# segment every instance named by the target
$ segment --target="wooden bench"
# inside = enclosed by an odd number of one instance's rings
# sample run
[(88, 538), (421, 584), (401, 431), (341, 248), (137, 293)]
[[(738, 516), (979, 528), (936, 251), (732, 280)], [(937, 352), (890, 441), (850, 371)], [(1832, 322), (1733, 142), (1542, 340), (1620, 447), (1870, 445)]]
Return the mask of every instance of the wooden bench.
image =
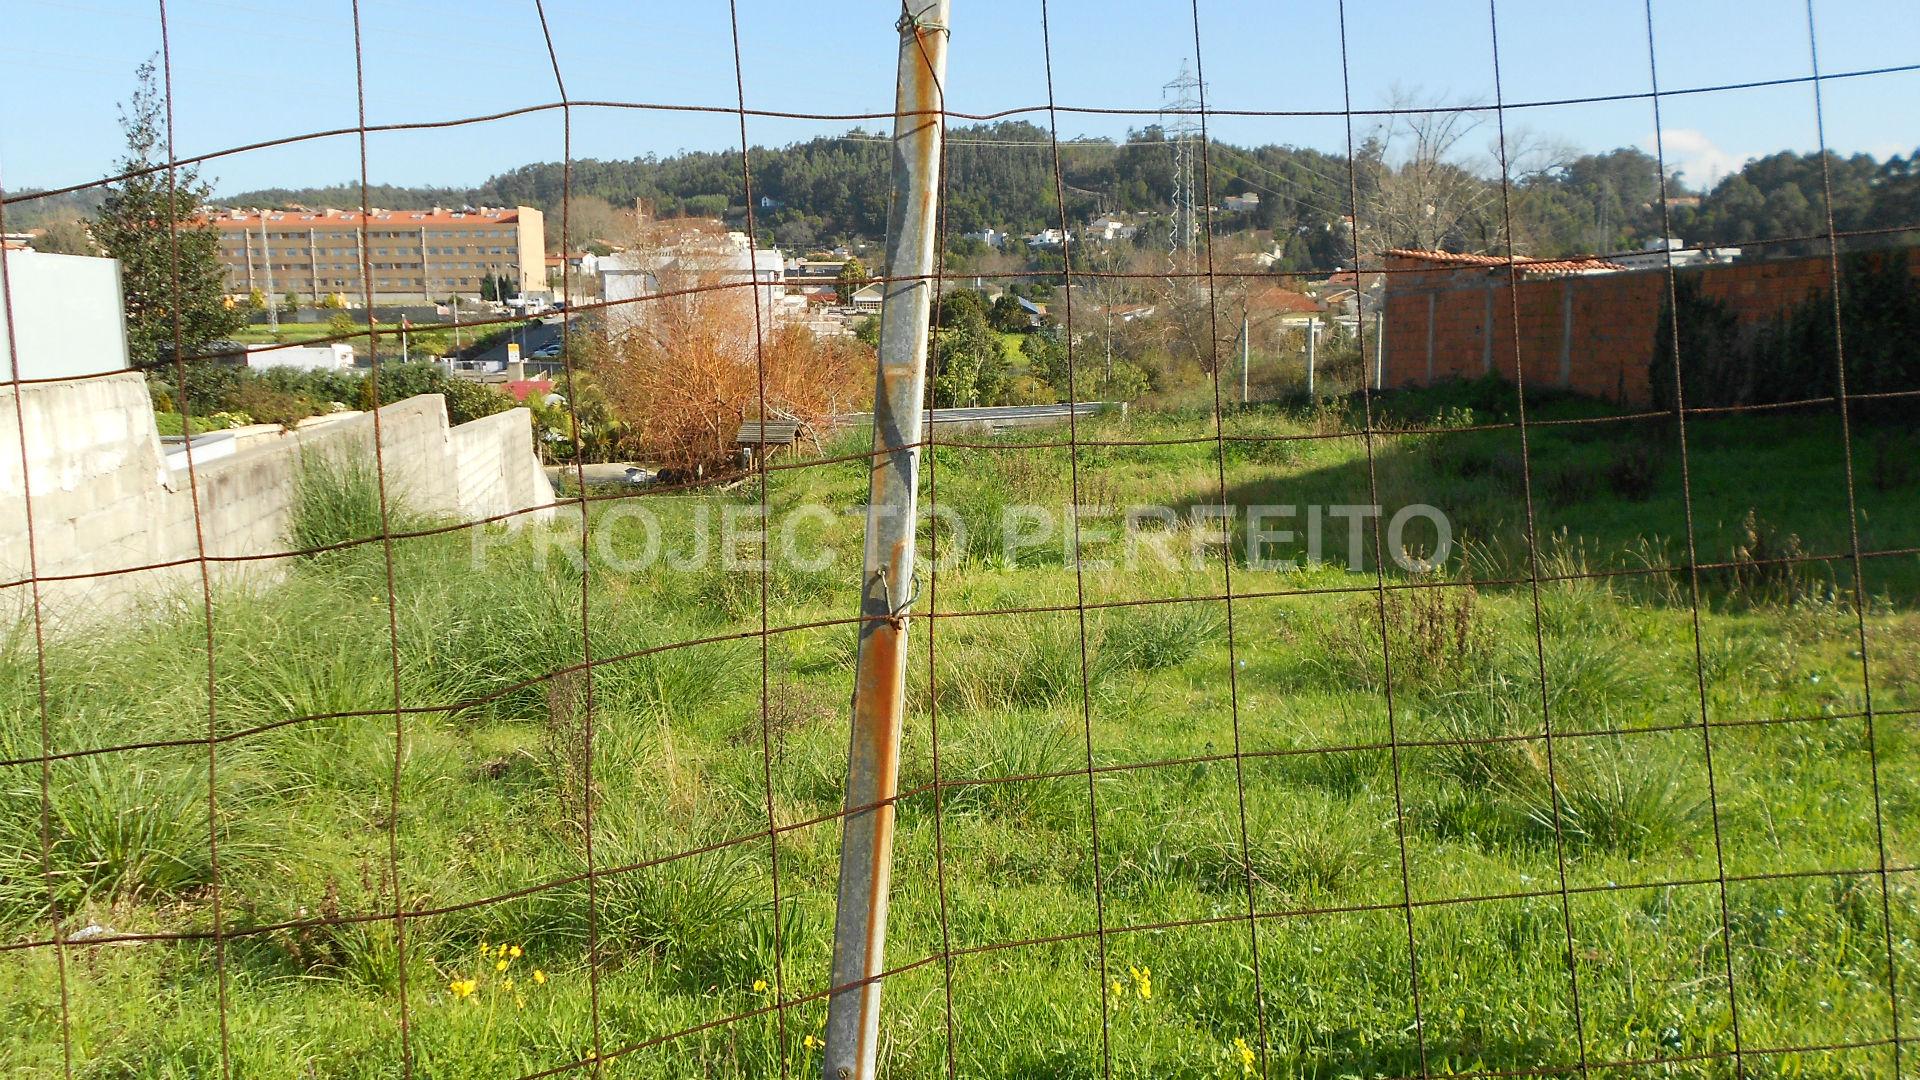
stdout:
[(803, 426), (798, 421), (754, 418), (743, 421), (735, 436), (734, 443), (741, 453), (743, 468), (755, 453), (765, 455), (779, 448), (791, 448), (797, 443), (803, 432)]

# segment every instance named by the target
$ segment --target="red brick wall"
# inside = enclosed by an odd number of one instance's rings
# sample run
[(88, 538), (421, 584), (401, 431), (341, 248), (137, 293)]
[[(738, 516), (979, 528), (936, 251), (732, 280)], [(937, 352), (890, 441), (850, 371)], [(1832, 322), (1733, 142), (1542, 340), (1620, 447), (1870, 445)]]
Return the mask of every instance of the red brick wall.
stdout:
[[(1667, 285), (1665, 268), (1563, 277), (1520, 278), (1516, 296), (1506, 267), (1450, 266), (1391, 257), (1386, 280), (1385, 386), (1417, 386), (1452, 378), (1476, 378), (1490, 369), (1513, 380), (1517, 343), (1527, 385), (1561, 387), (1598, 397), (1642, 405), (1649, 400), (1648, 371)], [(1832, 267), (1825, 255), (1812, 257), (1677, 269), (1676, 274), (1700, 280), (1703, 294), (1727, 303), (1744, 322), (1759, 324), (1830, 288)], [(1920, 279), (1920, 259), (1909, 259), (1910, 270)], [(1492, 325), (1486, 317), (1491, 294)]]

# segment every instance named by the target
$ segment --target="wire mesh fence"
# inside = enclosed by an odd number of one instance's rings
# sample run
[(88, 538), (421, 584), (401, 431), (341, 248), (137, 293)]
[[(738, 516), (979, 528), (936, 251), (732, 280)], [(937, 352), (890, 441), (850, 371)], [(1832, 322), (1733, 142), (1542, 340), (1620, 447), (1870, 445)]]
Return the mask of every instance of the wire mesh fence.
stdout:
[[(815, 1075), (826, 1059), (835, 917), (844, 823), (885, 806), (896, 822), (879, 1063), (896, 1076), (1905, 1075), (1913, 1042), (1916, 900), (1910, 851), (1920, 631), (1912, 328), (1911, 210), (1864, 216), (1836, 202), (1827, 124), (1920, 75), (1895, 46), (1825, 71), (1818, 50), (1871, 32), (1830, 5), (1775, 5), (1802, 62), (1703, 43), (1652, 0), (1606, 12), (1604, 43), (1541, 36), (1539, 11), (1489, 1), (1418, 9), (1339, 2), (1286, 15), (1338, 68), (1337, 86), (1208, 65), (1246, 14), (1173, 5), (1174, 55), (1192, 58), (1173, 104), (1088, 102), (1055, 65), (1103, 88), (1084, 9), (954, 13), (953, 78), (1018, 24), (1030, 102), (968, 113), (936, 99), (904, 114), (756, 108), (752, 9), (728, 5), (723, 59), (733, 101), (583, 100), (541, 0), (530, 5), (552, 86), (486, 116), (372, 121), (362, 17), (352, 4), (355, 124), (176, 156), (171, 10), (159, 5), (157, 163), (0, 199), (0, 227), (41, 201), (149, 176), (177, 195), (182, 170), (328, 139), (355, 146), (357, 324), (262, 350), (357, 342), (370, 354), (365, 434), (280, 472), (273, 544), (232, 543), (226, 463), (192, 440), (196, 384), (233, 350), (194, 339), (178, 306), (161, 349), (129, 365), (182, 413), (174, 539), (69, 561), (91, 524), (65, 513), (33, 392), (123, 379), (27, 374), (15, 260), (5, 260), (12, 424), (8, 506), (22, 541), (0, 588), (20, 612), (3, 643), (0, 992), (18, 1037), (0, 1054), (19, 1075)], [(1047, 371), (1068, 404), (1109, 396), (1140, 356), (1185, 356), (1104, 412), (1067, 409), (1058, 426), (974, 431), (930, 421), (913, 436), (924, 558), (889, 610), (910, 628), (895, 794), (849, 806), (847, 713), (868, 592), (859, 557), (873, 434), (851, 423), (775, 453), (682, 457), (645, 487), (595, 483), (588, 438), (679, 398), (631, 396), (611, 319), (660, 344), (719, 337), (703, 387), (737, 379), (729, 429), (788, 411), (803, 367), (842, 360), (794, 346), (756, 262), (779, 202), (757, 178), (756, 124), (789, 134), (900, 120), (940, 127), (1024, 119), (1033, 131), (969, 128), (943, 144), (932, 274), (875, 273), (883, 293), (931, 297), (929, 404), (971, 404), (958, 296), (991, 282), (1045, 319), (994, 338), (1010, 387)], [(501, 510), (421, 504), (421, 461), (401, 402), (396, 328), (378, 321), (374, 145), (535, 121), (558, 126), (559, 371), (531, 402), (560, 490)], [(690, 116), (729, 136), (723, 210), (745, 235), (746, 275), (688, 274), (619, 299), (575, 294), (576, 131), (611, 119), (633, 128)], [(1701, 294), (1691, 264), (1725, 242), (1676, 242), (1673, 140), (1736, 98), (1806, 116), (1822, 182), (1789, 230), (1739, 239), (1757, 281), (1812, 257), (1822, 282), (1741, 329)], [(1528, 124), (1587, 110), (1651, 130), (1656, 257), (1640, 269), (1523, 256), (1544, 195)], [(949, 259), (986, 209), (953, 193), (987, 159), (1030, 164), (1055, 230), (1016, 261)], [(1151, 241), (1125, 260), (1088, 235), (1085, 161), (1133, 151), (1163, 167), (1172, 204), (1137, 218)], [(1431, 106), (1389, 92), (1382, 42), (1429, 32), (1458, 50), (1434, 74), (1484, 60), (1491, 101)], [(1329, 220), (1276, 262), (1241, 258), (1222, 180)], [(1351, 296), (1347, 323), (1324, 306), (1285, 348), (1254, 344), (1262, 290), (1322, 277)], [(1391, 140), (1447, 141), (1445, 121), (1491, 137), (1488, 175)], [(1220, 136), (1221, 124), (1266, 143), (1334, 146), (1322, 162), (1270, 163)], [(1576, 289), (1621, 274), (1643, 283), (1639, 307), (1577, 308)], [(1619, 354), (1619, 393), (1573, 395), (1574, 369)], [(1777, 394), (1728, 364), (1774, 354), (1797, 357)], [(1107, 117), (1142, 127), (1096, 148), (1060, 125)], [(845, 146), (882, 177), (891, 139), (855, 129)], [(468, 334), (525, 325), (524, 312), (465, 319)], [(1615, 51), (1601, 81), (1575, 69), (1600, 45)], [(176, 294), (186, 221), (166, 228)], [(1479, 321), (1446, 323), (1452, 289)], [(1210, 102), (1215, 81), (1257, 97)], [(1448, 261), (1463, 235), (1484, 257)]]

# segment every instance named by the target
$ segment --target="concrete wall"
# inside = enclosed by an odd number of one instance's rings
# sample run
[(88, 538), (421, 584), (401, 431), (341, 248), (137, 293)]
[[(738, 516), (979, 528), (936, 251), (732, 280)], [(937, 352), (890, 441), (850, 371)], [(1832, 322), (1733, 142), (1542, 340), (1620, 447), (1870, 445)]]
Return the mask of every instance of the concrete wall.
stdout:
[[(8, 305), (17, 342), (9, 343), (6, 322), (0, 319), (0, 379), (65, 379), (128, 369), (125, 320), (121, 304), (120, 267), (114, 259), (14, 250), (5, 251), (5, 278), (0, 284), (0, 301)], [(17, 376), (9, 368), (9, 356), (18, 360)]]
[[(1516, 348), (1527, 386), (1564, 388), (1633, 405), (1650, 401), (1649, 370), (1668, 283), (1665, 268), (1558, 277), (1521, 277), (1517, 290), (1511, 286), (1507, 267), (1462, 267), (1394, 257), (1388, 273), (1384, 384), (1388, 387), (1417, 386), (1453, 378), (1476, 378), (1491, 371), (1511, 381), (1517, 371)], [(1676, 276), (1697, 281), (1704, 296), (1725, 302), (1745, 326), (1758, 326), (1831, 289), (1831, 264), (1825, 256), (1679, 268)], [(1920, 280), (1920, 259), (1909, 258), (1909, 270)]]
[[(375, 423), (371, 412), (302, 427), (299, 431), (245, 441), (234, 452), (209, 460), (196, 454), (190, 483), (185, 454), (163, 455), (143, 377), (129, 373), (72, 381), (0, 387), (0, 621), (20, 617), (31, 603), (26, 482), (31, 482), (34, 546), (44, 613), (54, 626), (74, 626), (125, 613), (182, 585), (198, 590), (201, 537), (212, 560), (211, 568), (219, 584), (271, 578), (283, 568), (284, 558), (250, 559), (287, 551), (289, 514), (302, 457), (311, 453), (373, 456)], [(440, 395), (422, 395), (380, 409), (380, 448), (390, 494), (412, 510), (469, 521), (539, 508), (524, 516), (550, 521), (554, 494), (534, 455), (529, 414), (520, 408), (450, 429)], [(28, 453), (24, 469), (14, 425), (24, 420)]]

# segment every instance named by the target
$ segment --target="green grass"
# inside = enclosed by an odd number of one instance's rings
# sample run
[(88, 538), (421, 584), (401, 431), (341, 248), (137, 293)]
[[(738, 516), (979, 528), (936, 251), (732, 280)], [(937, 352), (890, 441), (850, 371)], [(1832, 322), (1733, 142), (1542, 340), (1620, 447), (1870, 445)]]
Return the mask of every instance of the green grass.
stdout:
[(288, 321), (282, 323), (277, 332), (266, 324), (250, 324), (235, 331), (229, 336), (231, 340), (245, 344), (275, 344), (298, 343), (329, 337), (332, 331), (326, 322), (312, 323), (299, 323)]
[[(1344, 523), (1329, 527), (1331, 566), (1232, 571), (1233, 617), (1219, 600), (1096, 609), (1077, 613), (961, 614), (1074, 603), (1077, 582), (1057, 542), (1008, 561), (996, 553), (1000, 508), (1073, 499), (1065, 450), (936, 450), (932, 487), (970, 533), (936, 535), (950, 557), (919, 599), (952, 617), (914, 622), (889, 952), (883, 1050), (888, 1076), (947, 1076), (949, 992), (956, 1074), (971, 1077), (1096, 1076), (1134, 1076), (1241, 1076), (1235, 1039), (1247, 1040), (1268, 1076), (1391, 1076), (1679, 1058), (1644, 1075), (1733, 1077), (1734, 1018), (1745, 1050), (1884, 1040), (1893, 1026), (1879, 875), (1873, 764), (1890, 863), (1912, 865), (1920, 790), (1910, 711), (1920, 703), (1920, 566), (1911, 554), (1865, 560), (1875, 728), (1869, 743), (1849, 559), (1704, 571), (1697, 654), (1688, 578), (1663, 571), (1549, 582), (1530, 589), (1516, 432), (1376, 437), (1372, 473), (1388, 505), (1415, 498), (1446, 510), (1467, 556), (1383, 602), (1345, 561)], [(196, 595), (156, 599), (152, 618), (48, 647), (45, 738), (54, 751), (184, 740), (188, 744), (53, 761), (0, 772), (0, 924), (11, 942), (98, 925), (125, 934), (211, 931), (217, 895), (224, 950), (203, 937), (0, 952), (0, 1075), (59, 1075), (69, 1028), (75, 1076), (218, 1076), (224, 1054), (236, 1076), (397, 1077), (402, 985), (415, 1076), (506, 1077), (567, 1064), (594, 1044), (594, 983), (608, 1051), (746, 1013), (824, 988), (828, 973), (853, 640), (843, 625), (770, 635), (763, 704), (757, 573), (594, 568), (586, 577), (594, 671), (577, 671), (583, 652), (577, 530), (396, 540), (392, 608), (378, 542), (293, 561), (278, 582), (215, 593), (211, 714), (205, 614)], [(1621, 423), (1530, 432), (1542, 574), (1646, 570), (1686, 551), (1677, 451), (1662, 427)], [(1704, 562), (1850, 550), (1836, 426), (1777, 415), (1689, 424), (1696, 546)], [(608, 1076), (812, 1075), (825, 1003), (815, 998), (622, 1055)], [(1229, 499), (1291, 504), (1367, 502), (1367, 443), (1332, 437), (1225, 445)], [(1215, 443), (1083, 449), (1078, 457), (1081, 504), (1211, 503), (1223, 486)], [(766, 582), (773, 628), (846, 617), (855, 609), (860, 516), (813, 525), (837, 555), (823, 570), (778, 566)], [(300, 478), (294, 533), (304, 547), (377, 532), (372, 476), (352, 462), (315, 462)], [(0, 755), (32, 759), (42, 752), (41, 685), (30, 626), (0, 646)], [(1227, 588), (1218, 547), (1201, 568), (1081, 568), (1091, 601), (1213, 596)], [(1902, 1036), (1920, 1022), (1920, 897), (1906, 871), (1888, 878)], [(1863, 467), (1857, 491), (1868, 549), (1916, 547), (1920, 494), (1911, 479), (1879, 486)], [(772, 474), (768, 505), (857, 507), (866, 474), (858, 461)], [(1888, 1048), (1749, 1055), (1748, 1076), (1889, 1076)], [(688, 550), (700, 516), (760, 498), (752, 485), (727, 495), (646, 498), (668, 555)], [(1351, 417), (1276, 408), (1228, 417), (1228, 434), (1327, 434)], [(1084, 438), (1210, 436), (1207, 417), (1147, 414), (1084, 426)], [(644, 538), (603, 502), (592, 533), (627, 550)], [(1438, 396), (1389, 403), (1398, 426), (1452, 404)], [(1860, 447), (1915, 446), (1913, 433), (1866, 429)], [(1118, 557), (1125, 541), (1088, 532), (1086, 558)], [(408, 911), (404, 952), (389, 920), (397, 897)], [(1418, 960), (1420, 1025), (1409, 978), (1409, 934)], [(1536, 419), (1588, 408), (1546, 402)]]

